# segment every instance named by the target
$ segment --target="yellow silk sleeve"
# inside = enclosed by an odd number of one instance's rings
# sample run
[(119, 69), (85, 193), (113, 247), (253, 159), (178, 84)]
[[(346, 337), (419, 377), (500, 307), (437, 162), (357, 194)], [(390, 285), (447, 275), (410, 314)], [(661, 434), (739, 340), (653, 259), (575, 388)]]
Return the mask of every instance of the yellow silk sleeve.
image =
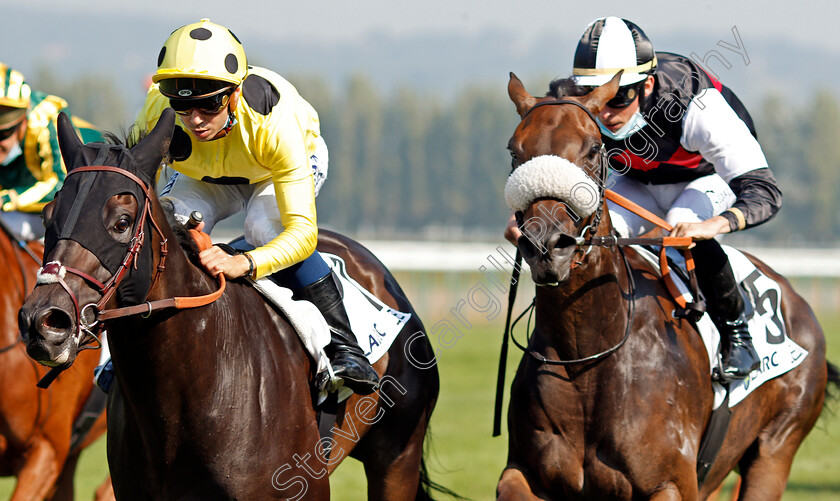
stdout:
[(274, 181), (274, 185), (284, 231), (268, 243), (250, 252), (256, 266), (256, 278), (261, 278), (300, 262), (310, 256), (316, 248), (318, 234), (313, 182), (311, 176), (291, 182), (282, 182)]
[(291, 113), (275, 116), (271, 127), (261, 128), (257, 142), (262, 164), (270, 166), (278, 207), (284, 229), (279, 235), (267, 244), (250, 252), (256, 264), (256, 277), (260, 278), (295, 264), (309, 257), (316, 249), (318, 232), (313, 179), (305, 137), (306, 132), (302, 129), (296, 117)]

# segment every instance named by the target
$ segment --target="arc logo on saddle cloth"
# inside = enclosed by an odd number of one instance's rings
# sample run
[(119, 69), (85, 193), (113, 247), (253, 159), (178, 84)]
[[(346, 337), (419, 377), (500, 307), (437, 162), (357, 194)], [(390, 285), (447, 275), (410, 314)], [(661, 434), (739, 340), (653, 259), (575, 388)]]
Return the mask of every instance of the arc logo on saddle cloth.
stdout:
[(349, 317), (350, 323), (360, 347), (365, 351), (365, 355), (371, 363), (378, 361), (388, 350), (399, 333), (411, 317), (411, 314), (392, 309), (350, 277), (346, 269), (345, 263), (342, 258), (336, 255), (325, 253), (320, 254), (338, 277), (343, 295), (344, 305)]
[[(375, 296), (365, 289), (348, 274), (345, 263), (341, 257), (326, 253), (320, 253), (338, 278), (343, 297), (344, 306), (347, 312), (354, 335), (369, 361), (374, 364), (385, 354), (402, 329), (411, 318), (411, 314), (392, 309)], [(291, 290), (281, 287), (267, 277), (254, 282), (254, 287), (281, 310), (298, 333), (305, 347), (317, 364), (317, 373), (327, 369), (329, 361), (323, 349), (330, 341), (329, 327), (317, 307), (308, 301), (293, 301)]]
[[(722, 246), (728, 257), (737, 281), (747, 293), (751, 311), (748, 321), (748, 327), (756, 350), (761, 360), (761, 366), (748, 377), (730, 385), (729, 407), (734, 406), (762, 384), (797, 367), (807, 357), (808, 352), (793, 341), (786, 334), (780, 305), (781, 293), (779, 285), (773, 280), (764, 274), (741, 252), (731, 247)], [(708, 352), (711, 367), (718, 366), (720, 336), (709, 315), (705, 314), (696, 324)], [(634, 245), (634, 250), (659, 270), (658, 256), (646, 248)], [(725, 389), (716, 381), (713, 385), (715, 393), (715, 408), (719, 407), (725, 396)], [(675, 282), (686, 301), (692, 300), (688, 287), (676, 276)], [(678, 267), (684, 269), (684, 260), (681, 253), (669, 250), (668, 255)]]

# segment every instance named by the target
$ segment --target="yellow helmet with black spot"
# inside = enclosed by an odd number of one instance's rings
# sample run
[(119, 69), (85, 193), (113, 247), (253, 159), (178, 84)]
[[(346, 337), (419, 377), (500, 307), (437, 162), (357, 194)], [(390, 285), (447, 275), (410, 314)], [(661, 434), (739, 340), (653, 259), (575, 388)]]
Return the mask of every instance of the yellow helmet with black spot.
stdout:
[(170, 97), (189, 99), (218, 93), (222, 88), (240, 85), (247, 75), (247, 62), (244, 48), (238, 39), (230, 30), (203, 18), (201, 21), (178, 28), (167, 39), (159, 54), (157, 70), (151, 81), (160, 84), (161, 93)]

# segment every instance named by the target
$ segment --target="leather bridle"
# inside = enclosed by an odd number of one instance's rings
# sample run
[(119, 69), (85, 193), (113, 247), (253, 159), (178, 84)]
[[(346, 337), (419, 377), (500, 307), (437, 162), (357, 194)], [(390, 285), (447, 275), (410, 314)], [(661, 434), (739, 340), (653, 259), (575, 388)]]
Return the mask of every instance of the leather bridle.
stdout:
[[(595, 180), (599, 190), (599, 204), (589, 224), (584, 224), (580, 234), (574, 238), (578, 247), (578, 251), (583, 253), (580, 259), (572, 261), (571, 268), (573, 269), (582, 264), (582, 260), (588, 253), (592, 245), (604, 245), (594, 236), (599, 227), (603, 214), (608, 169), (605, 145), (601, 142), (597, 164), (598, 179)], [(588, 108), (578, 101), (567, 99), (555, 99), (539, 102), (529, 109), (522, 117), (522, 121), (536, 109), (545, 106), (551, 106), (569, 104), (573, 105), (584, 111), (600, 130), (597, 118)], [(524, 219), (521, 212), (516, 212), (516, 218), (521, 229)], [(590, 248), (586, 251), (580, 249), (585, 245)]]
[[(102, 282), (84, 271), (63, 265), (58, 261), (48, 262), (39, 272), (37, 286), (58, 282), (67, 293), (73, 302), (76, 319), (76, 328), (75, 335), (78, 340), (83, 331), (98, 341), (105, 320), (140, 314), (149, 315), (154, 311), (167, 308), (191, 308), (212, 303), (221, 296), (225, 288), (224, 274), (218, 274), (219, 289), (211, 294), (193, 297), (176, 297), (129, 306), (110, 309), (106, 309), (106, 305), (111, 299), (131, 267), (137, 268), (137, 257), (146, 239), (145, 224), (147, 220), (161, 237), (158, 264), (149, 289), (151, 291), (155, 283), (164, 270), (168, 247), (168, 242), (152, 213), (150, 188), (138, 176), (120, 167), (104, 166), (80, 166), (70, 171), (66, 177), (84, 172), (113, 172), (126, 177), (138, 185), (146, 196), (129, 247), (116, 272), (107, 281)], [(70, 273), (81, 278), (102, 296), (97, 303), (88, 303), (80, 308), (78, 299), (64, 280), (65, 273)], [(85, 313), (92, 309), (93, 319), (89, 319)], [(94, 346), (88, 347), (80, 346), (80, 349), (95, 348)]]

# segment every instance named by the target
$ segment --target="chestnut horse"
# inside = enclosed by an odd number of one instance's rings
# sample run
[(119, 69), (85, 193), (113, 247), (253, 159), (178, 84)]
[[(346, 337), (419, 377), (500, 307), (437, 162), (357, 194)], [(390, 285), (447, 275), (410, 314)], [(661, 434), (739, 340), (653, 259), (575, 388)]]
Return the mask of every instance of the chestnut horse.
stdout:
[[(133, 148), (113, 144), (104, 150), (81, 144), (69, 131), (66, 116), (59, 119), (59, 143), (68, 165), (67, 182), (45, 211), (47, 266), (38, 285), (21, 308), (21, 327), (30, 356), (57, 367), (70, 367), (78, 350), (95, 336), (97, 320), (105, 320), (117, 381), (108, 397), (108, 456), (115, 493), (120, 500), (330, 499), (328, 476), (348, 454), (364, 462), (370, 500), (428, 499), (430, 487), (423, 461), (424, 438), (439, 389), (438, 374), (424, 328), (393, 277), (373, 255), (357, 243), (334, 233), (321, 232), (318, 249), (343, 257), (350, 275), (392, 308), (413, 314), (388, 351), (374, 366), (383, 379), (378, 391), (364, 398), (355, 395), (339, 405), (337, 421), (330, 436), (321, 439), (310, 389), (312, 363), (288, 321), (243, 280), (230, 281), (224, 289), (197, 264), (197, 247), (180, 224), (173, 224), (150, 186), (173, 133), (174, 113), (167, 109), (154, 129)], [(192, 300), (204, 306), (180, 308)]]
[(96, 421), (85, 439), (71, 450), (71, 441), (74, 422), (94, 388), (92, 381), (93, 369), (98, 359), (97, 353), (84, 353), (79, 359), (77, 368), (64, 374), (47, 390), (40, 389), (35, 386), (46, 371), (27, 356), (17, 325), (17, 313), (29, 291), (33, 288), (43, 252), (43, 246), (36, 242), (24, 244), (4, 226), (0, 230), (0, 280), (4, 285), (0, 289), (0, 380), (3, 384), (0, 394), (0, 476), (17, 476), (17, 482), (11, 497), (11, 501), (73, 500), (73, 477), (81, 449), (90, 444), (106, 430), (104, 412)]
[[(572, 217), (567, 209), (579, 214), (574, 197), (551, 193), (522, 201), (527, 206), (519, 215), (520, 224), (538, 238), (521, 237), (517, 245), (530, 268), (536, 287), (534, 329), (512, 385), (508, 414), (509, 456), (497, 487), (499, 500), (690, 500), (705, 499), (736, 466), (742, 475), (739, 499), (746, 501), (781, 500), (795, 452), (822, 412), (828, 379), (837, 384), (837, 371), (825, 358), (825, 338), (810, 308), (784, 278), (756, 259), (749, 257), (761, 271), (782, 286), (781, 306), (788, 335), (810, 353), (800, 366), (758, 387), (750, 396), (733, 407), (729, 431), (703, 485), (698, 487), (697, 453), (713, 408), (709, 358), (699, 335), (688, 320), (671, 316), (676, 306), (656, 271), (631, 248), (580, 245), (581, 237), (596, 239), (614, 234), (602, 197), (592, 196), (598, 208), (588, 216)], [(618, 89), (618, 78), (582, 97), (536, 98), (527, 93), (520, 80), (511, 74), (508, 91), (521, 119), (509, 143), (514, 171), (527, 160), (543, 155), (562, 157), (574, 172), (603, 186), (606, 164), (601, 157), (601, 136), (594, 118)]]

